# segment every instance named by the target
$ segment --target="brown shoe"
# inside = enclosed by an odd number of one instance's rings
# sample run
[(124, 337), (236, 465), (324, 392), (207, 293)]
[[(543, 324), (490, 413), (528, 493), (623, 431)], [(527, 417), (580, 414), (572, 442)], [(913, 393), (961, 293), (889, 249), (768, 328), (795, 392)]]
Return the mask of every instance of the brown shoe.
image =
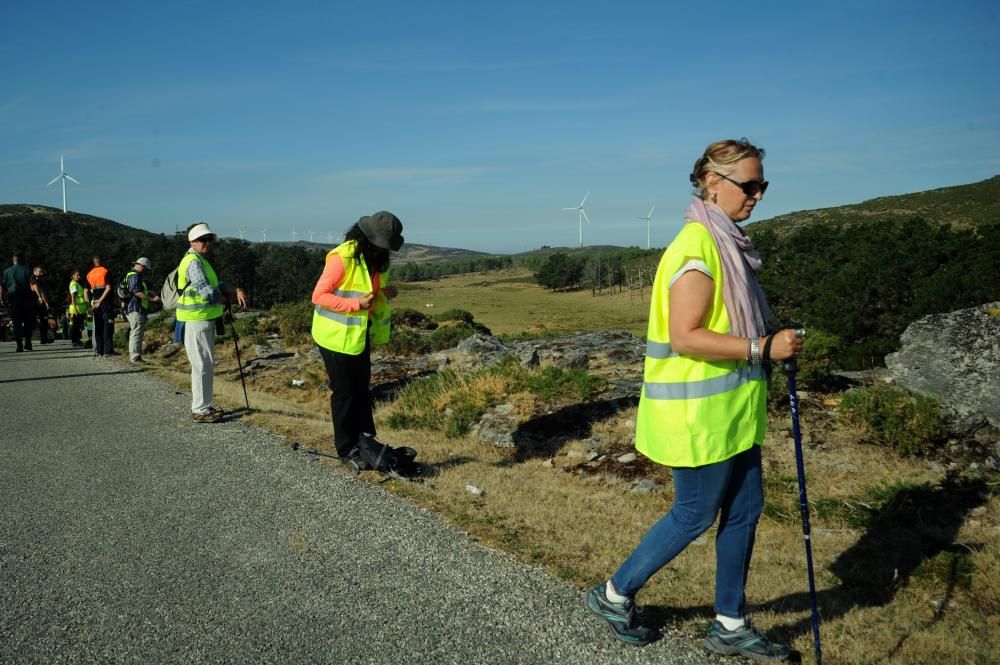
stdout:
[(196, 423), (216, 423), (222, 420), (223, 415), (221, 411), (212, 411), (205, 414), (192, 414), (192, 420)]

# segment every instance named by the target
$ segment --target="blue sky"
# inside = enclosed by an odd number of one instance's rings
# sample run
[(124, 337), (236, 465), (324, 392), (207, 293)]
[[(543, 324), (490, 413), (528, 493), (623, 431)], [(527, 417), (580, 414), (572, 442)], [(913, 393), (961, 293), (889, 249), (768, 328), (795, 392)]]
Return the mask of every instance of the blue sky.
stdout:
[(586, 244), (645, 245), (644, 215), (654, 204), (653, 245), (664, 246), (677, 231), (691, 191), (686, 176), (706, 145), (717, 138), (745, 136), (767, 149), (765, 172), (772, 185), (754, 218), (856, 202), (869, 198), (973, 182), (1000, 172), (1000, 2), (583, 2), (464, 2), (291, 3), (225, 2), (5, 3), (0, 11), (0, 202), (62, 205), (58, 185), (45, 186), (57, 174), (60, 153), (80, 186), (70, 184), (69, 208), (158, 232), (205, 220), (224, 234), (275, 240), (339, 237), (360, 215), (387, 208), (402, 218), (407, 241), (501, 252), (577, 243), (577, 216), (560, 208), (575, 206), (589, 190)]

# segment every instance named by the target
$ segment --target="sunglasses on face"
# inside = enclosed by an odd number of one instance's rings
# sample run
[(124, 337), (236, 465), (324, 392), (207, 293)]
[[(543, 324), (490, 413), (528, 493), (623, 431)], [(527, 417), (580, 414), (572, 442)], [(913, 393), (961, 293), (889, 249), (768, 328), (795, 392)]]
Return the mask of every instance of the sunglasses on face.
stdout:
[(740, 182), (726, 176), (726, 175), (716, 172), (717, 175), (740, 188), (747, 197), (752, 198), (759, 193), (762, 197), (767, 190), (769, 183), (765, 180), (749, 180)]

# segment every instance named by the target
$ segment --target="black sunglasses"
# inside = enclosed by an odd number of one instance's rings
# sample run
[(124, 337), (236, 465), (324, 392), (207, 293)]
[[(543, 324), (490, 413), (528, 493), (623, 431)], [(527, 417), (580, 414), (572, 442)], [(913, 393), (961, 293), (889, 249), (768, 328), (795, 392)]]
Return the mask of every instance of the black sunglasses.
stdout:
[(723, 174), (715, 172), (719, 176), (740, 188), (746, 196), (751, 198), (755, 196), (759, 193), (763, 196), (767, 189), (769, 184), (767, 180), (748, 180), (743, 182), (739, 182), (730, 178)]

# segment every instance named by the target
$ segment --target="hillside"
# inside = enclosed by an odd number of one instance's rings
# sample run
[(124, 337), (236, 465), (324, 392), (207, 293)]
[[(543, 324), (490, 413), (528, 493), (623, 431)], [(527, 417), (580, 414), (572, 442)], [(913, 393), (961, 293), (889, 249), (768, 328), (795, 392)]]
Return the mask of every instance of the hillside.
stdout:
[(984, 225), (1000, 223), (1000, 175), (980, 182), (900, 195), (880, 197), (855, 204), (821, 209), (800, 211), (778, 216), (750, 224), (747, 229), (752, 236), (767, 229), (783, 236), (810, 225), (850, 226), (875, 221), (904, 221), (918, 216), (933, 224), (948, 225), (957, 229), (976, 229)]
[[(443, 247), (406, 242), (399, 252), (394, 255), (393, 259), (396, 264), (407, 263), (422, 263), (456, 261), (460, 261), (485, 257), (493, 255), (487, 253), (464, 249)], [(303, 241), (295, 242), (276, 242), (267, 244), (283, 246), (293, 246), (328, 251), (333, 246), (327, 243)]]

